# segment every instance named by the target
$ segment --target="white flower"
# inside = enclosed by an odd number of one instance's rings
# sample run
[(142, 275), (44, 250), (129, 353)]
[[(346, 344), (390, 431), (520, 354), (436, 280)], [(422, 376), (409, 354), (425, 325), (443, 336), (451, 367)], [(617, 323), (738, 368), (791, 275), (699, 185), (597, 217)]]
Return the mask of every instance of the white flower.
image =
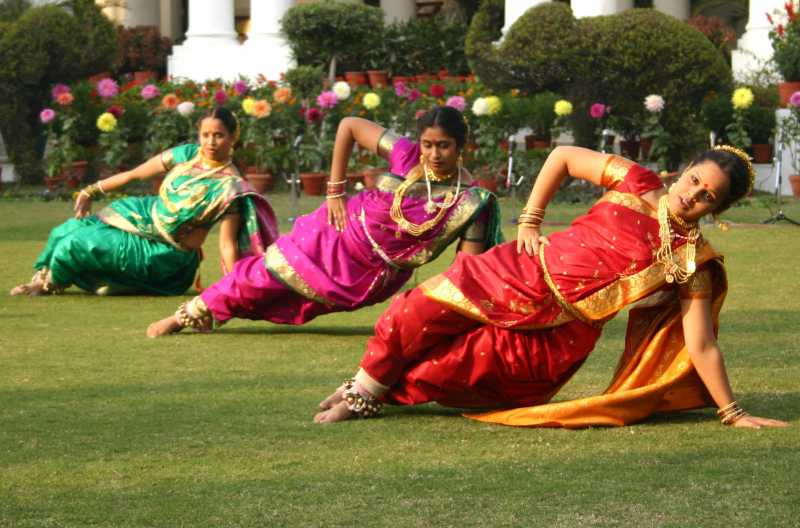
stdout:
[(354, 185), (354, 189), (357, 191), (360, 191), (364, 189), (364, 184), (359, 181)]
[(334, 84), (332, 89), (335, 94), (340, 101), (347, 99), (351, 94), (351, 89), (348, 83), (344, 81), (339, 81)]
[(477, 116), (481, 116), (489, 114), (489, 104), (485, 97), (480, 97), (475, 100), (471, 108), (473, 113)]
[(194, 103), (189, 101), (185, 101), (177, 105), (177, 111), (183, 116), (187, 117), (191, 115), (194, 111), (195, 107)]
[(646, 110), (652, 113), (658, 113), (662, 111), (665, 105), (664, 97), (656, 94), (652, 94), (645, 97), (644, 103)]

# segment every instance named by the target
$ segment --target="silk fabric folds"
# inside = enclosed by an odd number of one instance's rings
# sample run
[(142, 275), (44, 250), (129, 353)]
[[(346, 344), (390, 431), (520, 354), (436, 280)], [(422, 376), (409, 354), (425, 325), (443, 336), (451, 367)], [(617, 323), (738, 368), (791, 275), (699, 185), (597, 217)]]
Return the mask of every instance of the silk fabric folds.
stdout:
[(36, 269), (49, 268), (54, 284), (65, 287), (73, 284), (92, 293), (101, 287), (108, 287), (111, 293), (144, 293), (164, 295), (176, 295), (184, 293), (194, 281), (200, 261), (199, 251), (183, 249), (179, 243), (180, 235), (198, 227), (209, 229), (234, 204), (242, 218), (237, 238), (241, 254), (263, 254), (265, 249), (277, 236), (277, 224), (271, 208), (264, 198), (252, 190), (232, 165), (224, 170), (214, 172), (202, 166), (197, 145), (181, 145), (161, 155), (168, 172), (157, 196), (130, 197), (116, 200), (95, 215), (80, 219), (71, 219), (52, 230), (47, 243), (35, 264)]
[[(705, 240), (698, 241), (698, 272), (690, 282), (681, 286), (666, 283), (663, 265), (653, 258), (660, 243), (656, 211), (639, 196), (662, 185), (655, 173), (621, 158), (610, 157), (602, 176), (607, 192), (587, 213), (562, 232), (552, 234), (537, 256), (518, 255), (514, 242), (502, 244), (479, 256), (461, 255), (448, 271), (397, 297), (377, 323), (356, 379), (369, 389), (386, 389), (385, 400), (398, 404), (416, 404), (432, 401), (455, 407), (507, 408), (499, 411), (466, 414), (476, 420), (518, 426), (584, 427), (592, 425), (623, 425), (642, 420), (654, 412), (689, 409), (708, 405), (711, 400), (690, 362), (682, 333), (680, 298), (711, 296), (715, 329), (727, 286), (721, 259)], [(567, 402), (547, 403), (584, 361), (594, 347), (604, 323), (631, 304), (625, 347), (612, 383), (602, 395)], [(673, 240), (673, 250), (685, 261), (685, 240)]]
[[(501, 241), (498, 206), (492, 194), (476, 186), (463, 186), (453, 205), (438, 223), (418, 238), (403, 232), (389, 215), (394, 193), (410, 170), (418, 170), (419, 146), (407, 139), (386, 133), (381, 139), (380, 151), (390, 160), (389, 172), (380, 177), (377, 188), (363, 191), (347, 200), (347, 227), (341, 233), (328, 224), (327, 204), (309, 214), (298, 218), (291, 232), (281, 236), (266, 252), (264, 258), (241, 259), (228, 275), (204, 291), (200, 298), (218, 324), (235, 317), (289, 324), (302, 324), (321, 314), (355, 309), (382, 301), (394, 294), (411, 276), (413, 269), (434, 259), (451, 243), (460, 237), (479, 240), (490, 247)], [(425, 181), (421, 180), (410, 187), (401, 201), (404, 217), (415, 223), (426, 221), (436, 215), (425, 211), (427, 196)], [(454, 190), (455, 182), (431, 185), (434, 202), (441, 203), (447, 193)]]

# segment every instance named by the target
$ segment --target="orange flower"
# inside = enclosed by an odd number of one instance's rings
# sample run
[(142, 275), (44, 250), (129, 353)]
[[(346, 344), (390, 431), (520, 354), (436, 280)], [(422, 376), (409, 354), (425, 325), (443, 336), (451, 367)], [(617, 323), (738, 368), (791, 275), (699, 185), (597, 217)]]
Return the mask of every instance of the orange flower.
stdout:
[(255, 117), (260, 119), (269, 116), (271, 112), (272, 108), (270, 104), (264, 99), (260, 99), (254, 103), (252, 112)]
[(71, 104), (74, 100), (74, 96), (69, 92), (64, 92), (57, 95), (56, 100), (60, 106), (67, 106)]
[(162, 98), (162, 106), (169, 109), (173, 109), (177, 107), (179, 100), (177, 96), (173, 93), (169, 93)]
[(287, 103), (292, 97), (292, 90), (288, 87), (281, 87), (276, 90), (273, 96), (274, 101), (278, 103)]

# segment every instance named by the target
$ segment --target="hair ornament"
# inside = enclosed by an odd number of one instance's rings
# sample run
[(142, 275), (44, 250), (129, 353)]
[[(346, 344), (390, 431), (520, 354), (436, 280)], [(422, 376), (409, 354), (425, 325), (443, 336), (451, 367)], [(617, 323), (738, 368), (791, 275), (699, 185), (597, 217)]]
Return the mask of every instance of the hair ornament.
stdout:
[(748, 186), (746, 195), (749, 195), (753, 190), (756, 174), (749, 155), (744, 151), (732, 145), (718, 145), (712, 148), (715, 150), (725, 151), (736, 156), (742, 160), (746, 167), (748, 174)]

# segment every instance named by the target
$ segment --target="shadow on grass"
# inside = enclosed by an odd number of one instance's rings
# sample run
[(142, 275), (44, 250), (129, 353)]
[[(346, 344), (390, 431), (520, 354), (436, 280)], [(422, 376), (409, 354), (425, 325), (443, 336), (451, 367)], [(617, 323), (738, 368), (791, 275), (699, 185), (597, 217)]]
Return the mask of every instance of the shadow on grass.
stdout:
[(374, 331), (372, 326), (354, 326), (350, 327), (334, 326), (304, 326), (272, 325), (270, 324), (265, 326), (236, 328), (222, 328), (214, 332), (220, 334), (230, 334), (253, 335), (257, 334), (272, 335), (292, 335), (303, 334), (326, 335), (359, 336), (372, 336)]

